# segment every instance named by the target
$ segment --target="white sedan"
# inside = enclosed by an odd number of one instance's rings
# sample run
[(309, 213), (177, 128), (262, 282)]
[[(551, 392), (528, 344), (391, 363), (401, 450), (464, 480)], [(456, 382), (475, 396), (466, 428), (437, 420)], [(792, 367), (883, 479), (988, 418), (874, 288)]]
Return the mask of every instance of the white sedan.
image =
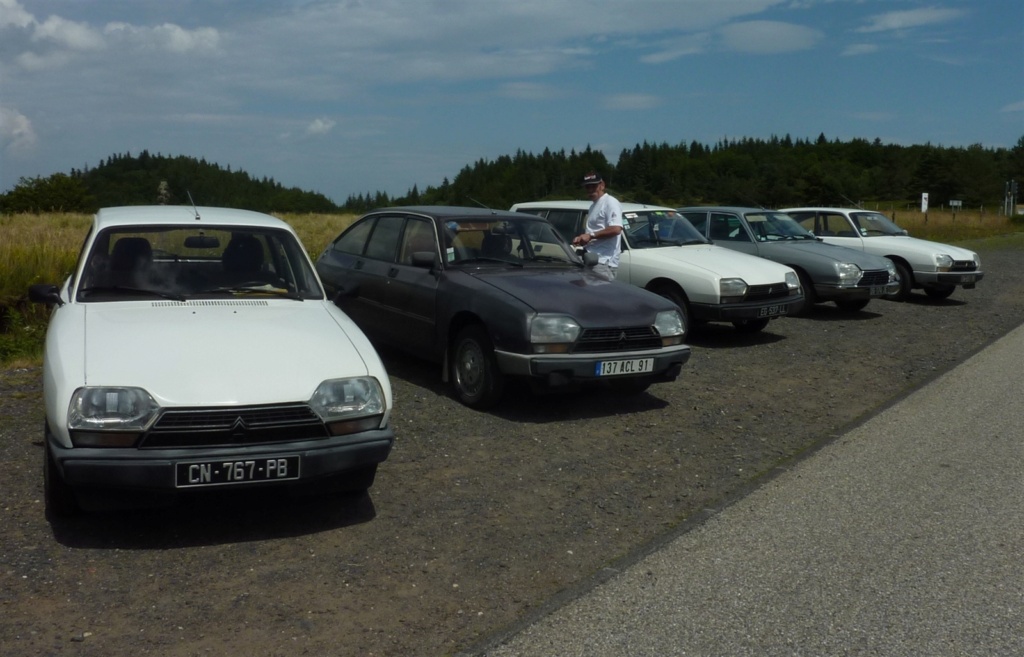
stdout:
[[(796, 313), (804, 306), (804, 299), (798, 276), (790, 267), (711, 244), (685, 219), (672, 208), (622, 202), (624, 232), (617, 279), (655, 292), (672, 300), (684, 311), (686, 323), (708, 321), (731, 322), (739, 331), (754, 332), (764, 329), (772, 319)], [(568, 242), (583, 231), (590, 201), (547, 201), (516, 203), (511, 210), (544, 216)]]
[(826, 242), (844, 246), (887, 258), (894, 263), (900, 278), (900, 291), (886, 297), (892, 300), (905, 300), (914, 288), (922, 288), (930, 298), (944, 299), (950, 296), (958, 285), (970, 290), (984, 277), (978, 253), (960, 247), (914, 238), (883, 214), (868, 210), (821, 207), (799, 207), (779, 210), (791, 216), (805, 228)]
[(73, 274), (61, 285), (32, 285), (30, 299), (53, 306), (44, 351), (45, 455), (45, 500), (48, 517), (69, 515), (81, 509), (171, 504), (180, 495), (226, 488), (274, 487), (325, 490), (364, 490), (372, 485), (378, 464), (387, 458), (395, 437), (389, 422), (393, 402), (389, 379), (376, 352), (359, 328), (326, 297), (322, 285), (296, 234), (286, 223), (264, 214), (224, 208), (157, 206), (104, 208), (95, 217)]

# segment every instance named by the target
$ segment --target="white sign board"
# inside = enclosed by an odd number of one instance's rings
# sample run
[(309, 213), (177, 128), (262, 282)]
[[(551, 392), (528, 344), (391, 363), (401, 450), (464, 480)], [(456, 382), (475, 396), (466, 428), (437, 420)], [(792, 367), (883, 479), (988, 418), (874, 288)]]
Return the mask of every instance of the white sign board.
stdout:
[(927, 213), (928, 209), (928, 193), (922, 193), (921, 198), (921, 213)]

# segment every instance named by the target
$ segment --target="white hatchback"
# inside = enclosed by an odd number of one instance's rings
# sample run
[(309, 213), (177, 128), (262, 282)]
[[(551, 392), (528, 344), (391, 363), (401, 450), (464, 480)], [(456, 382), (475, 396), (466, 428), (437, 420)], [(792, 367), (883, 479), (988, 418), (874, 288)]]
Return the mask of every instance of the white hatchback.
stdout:
[(950, 296), (958, 285), (969, 290), (984, 277), (978, 253), (960, 247), (914, 238), (883, 214), (875, 211), (824, 207), (799, 207), (779, 210), (791, 216), (805, 228), (826, 242), (859, 250), (887, 258), (894, 263), (900, 278), (900, 291), (886, 297), (891, 300), (905, 300), (914, 288), (922, 288), (930, 298), (944, 299)]
[[(754, 332), (764, 329), (772, 319), (796, 313), (803, 307), (804, 301), (798, 275), (790, 267), (711, 244), (685, 219), (672, 208), (622, 202), (624, 232), (617, 279), (653, 291), (674, 301), (684, 312), (687, 322), (731, 322), (739, 331)], [(544, 216), (568, 242), (582, 232), (591, 201), (544, 201), (519, 203), (512, 206), (511, 210)]]
[(154, 206), (105, 208), (96, 215), (73, 274), (60, 286), (41, 284), (30, 288), (31, 300), (53, 305), (44, 351), (45, 453), (45, 500), (48, 517), (68, 515), (82, 508), (151, 506), (170, 503), (181, 496), (228, 488), (278, 487), (323, 490), (365, 490), (373, 483), (378, 464), (387, 458), (395, 436), (389, 422), (393, 401), (388, 376), (378, 355), (360, 329), (328, 299), (305, 250), (290, 225), (268, 215), (235, 209)]

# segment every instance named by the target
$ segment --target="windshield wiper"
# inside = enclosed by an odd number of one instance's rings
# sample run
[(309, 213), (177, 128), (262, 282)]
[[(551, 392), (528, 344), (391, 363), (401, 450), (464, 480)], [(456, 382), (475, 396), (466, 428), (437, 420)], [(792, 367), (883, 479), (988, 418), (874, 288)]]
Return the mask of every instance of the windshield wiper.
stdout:
[(172, 300), (184, 302), (188, 299), (185, 295), (178, 293), (173, 293), (150, 289), (139, 288), (124, 286), (110, 285), (108, 286), (91, 286), (80, 288), (77, 293), (86, 295), (94, 293), (117, 293), (150, 295)]
[(521, 262), (498, 258), (497, 257), (479, 256), (461, 259), (454, 262), (452, 264), (457, 265), (478, 262), (486, 262), (497, 263), (519, 267), (521, 268), (523, 265)]
[(205, 294), (227, 293), (243, 295), (244, 294), (270, 294), (283, 297), (294, 300), (302, 301), (305, 299), (297, 293), (287, 289), (279, 287), (269, 283), (243, 283), (243, 284), (228, 286), (223, 286), (205, 290), (200, 293)]

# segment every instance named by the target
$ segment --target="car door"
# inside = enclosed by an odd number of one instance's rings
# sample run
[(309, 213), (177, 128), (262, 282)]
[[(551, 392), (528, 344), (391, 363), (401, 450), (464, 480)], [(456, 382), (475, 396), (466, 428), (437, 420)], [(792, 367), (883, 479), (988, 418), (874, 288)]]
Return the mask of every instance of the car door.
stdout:
[[(381, 308), (386, 314), (385, 320), (389, 325), (390, 340), (402, 348), (424, 356), (428, 355), (436, 343), (435, 334), (440, 255), (434, 221), (426, 217), (406, 216), (401, 236), (397, 260), (388, 272), (388, 282), (386, 298), (382, 299)], [(429, 261), (423, 260), (428, 254), (433, 258)]]

